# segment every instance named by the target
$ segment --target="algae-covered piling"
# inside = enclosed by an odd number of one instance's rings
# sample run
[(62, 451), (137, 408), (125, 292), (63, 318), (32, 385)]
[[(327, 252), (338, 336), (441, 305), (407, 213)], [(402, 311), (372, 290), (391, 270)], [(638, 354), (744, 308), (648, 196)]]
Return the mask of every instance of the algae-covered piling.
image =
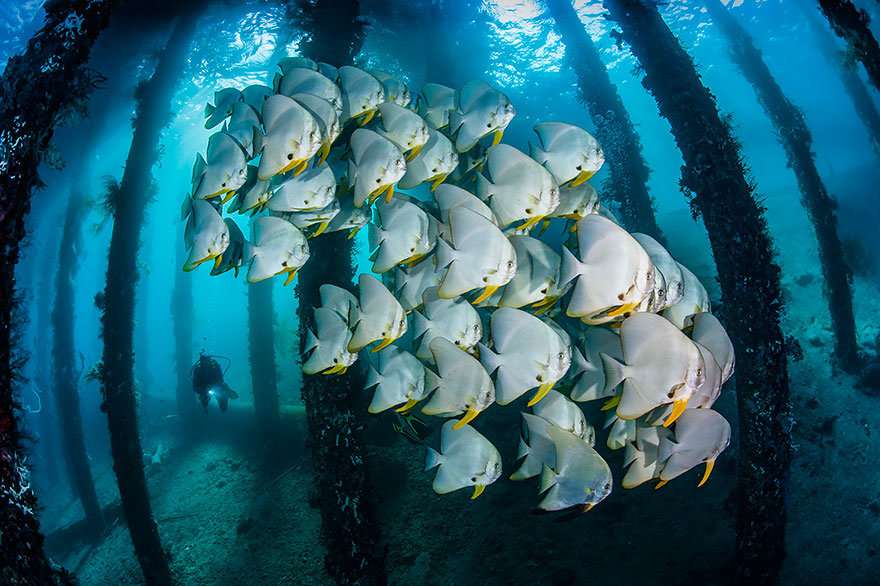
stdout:
[(784, 148), (790, 165), (796, 175), (803, 205), (814, 228), (818, 244), (819, 258), (827, 289), (829, 310), (835, 338), (835, 352), (838, 362), (845, 371), (856, 372), (860, 365), (850, 285), (851, 272), (844, 258), (841, 244), (837, 231), (836, 204), (829, 195), (815, 165), (815, 156), (812, 150), (812, 135), (801, 112), (784, 94), (768, 68), (750, 35), (719, 0), (704, 0), (710, 14), (728, 40), (732, 59), (752, 86), (763, 108), (777, 132), (778, 139)]
[(791, 456), (789, 391), (784, 339), (780, 323), (781, 313), (780, 271), (775, 259), (763, 212), (755, 199), (731, 127), (720, 118), (712, 94), (702, 84), (691, 59), (664, 22), (653, 2), (630, 0), (604, 0), (612, 18), (620, 27), (622, 36), (644, 69), (643, 85), (654, 95), (662, 115), (668, 120), (686, 165), (682, 170), (682, 185), (692, 196), (692, 206), (703, 218), (716, 262), (723, 303), (722, 315), (735, 348), (737, 359), (736, 388), (740, 430), (736, 556), (737, 576), (743, 583), (776, 584), (785, 554), (786, 496)]
[(134, 292), (139, 277), (136, 262), (145, 209), (151, 198), (152, 168), (159, 156), (158, 144), (162, 129), (169, 121), (170, 105), (178, 79), (182, 74), (188, 49), (196, 28), (197, 16), (186, 12), (179, 19), (150, 79), (140, 84), (136, 90), (137, 108), (132, 141), (115, 205), (114, 223), (109, 253), (103, 322), (104, 351), (102, 380), (103, 410), (107, 413), (111, 448), (123, 508), (140, 566), (149, 585), (166, 585), (172, 583), (167, 557), (161, 543), (153, 516), (142, 463), (142, 450), (139, 436), (133, 375)]
[(639, 137), (601, 58), (588, 33), (569, 0), (545, 0), (566, 47), (566, 61), (576, 75), (581, 98), (586, 102), (596, 127), (596, 137), (602, 145), (610, 170), (610, 179), (603, 193), (619, 207), (623, 224), (631, 231), (646, 233), (663, 242), (663, 237), (655, 217), (652, 201), (648, 189), (649, 169), (642, 155), (642, 148)]

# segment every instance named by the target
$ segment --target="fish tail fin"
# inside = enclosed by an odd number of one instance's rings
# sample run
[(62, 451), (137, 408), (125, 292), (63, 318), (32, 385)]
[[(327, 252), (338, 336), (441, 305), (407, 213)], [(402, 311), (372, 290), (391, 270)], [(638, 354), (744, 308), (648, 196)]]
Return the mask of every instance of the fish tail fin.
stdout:
[(665, 463), (675, 453), (675, 449), (677, 445), (673, 440), (665, 437), (661, 437), (658, 445), (657, 460), (658, 465)]
[(454, 250), (450, 244), (443, 238), (438, 238), (435, 253), (436, 265), (438, 269), (444, 268), (453, 262), (454, 258)]
[(489, 375), (491, 374), (501, 366), (500, 356), (481, 343), (477, 342), (477, 347), (479, 351), (479, 360)]
[(254, 157), (262, 151), (263, 147), (263, 138), (264, 136), (262, 132), (258, 127), (254, 126), (253, 129), (253, 139), (252, 152)]
[(557, 480), (556, 481), (557, 475), (548, 465), (544, 464), (543, 469), (541, 475), (541, 480), (540, 485), (539, 494), (546, 491), (556, 484)]
[(440, 465), (442, 460), (441, 454), (428, 446), (427, 451), (425, 469), (423, 470), (427, 471)]
[(559, 273), (559, 280), (557, 284), (560, 288), (577, 278), (582, 272), (583, 263), (575, 257), (575, 255), (566, 246), (562, 246), (562, 258)]
[(429, 368), (425, 368), (425, 394), (429, 393), (439, 387), (440, 383), (440, 377)]
[(533, 143), (529, 142), (529, 156), (536, 161), (542, 165), (546, 160), (546, 153)]
[(603, 393), (607, 394), (621, 384), (626, 377), (624, 367), (625, 366), (609, 355), (600, 352), (599, 355), (602, 363), (605, 380), (605, 384)]
[(381, 243), (383, 239), (383, 231), (377, 226), (372, 222), (368, 224), (368, 240), (369, 250), (371, 251), (377, 248)]
[(429, 320), (418, 311), (413, 311), (413, 338), (415, 339), (420, 337), (426, 332), (430, 325)]
[(450, 137), (460, 128), (463, 123), (464, 115), (456, 110), (449, 110), (449, 123), (448, 132)]
[(518, 451), (517, 458), (518, 460), (527, 456), (531, 453), (530, 447), (528, 445), (522, 437), (519, 438)]
[(364, 388), (368, 389), (374, 386), (380, 385), (382, 381), (382, 377), (380, 373), (371, 365), (368, 372)]
[(492, 184), (487, 178), (480, 173), (475, 174), (476, 184), (476, 196), (485, 202), (492, 194), (491, 190)]
[(305, 344), (303, 349), (303, 353), (307, 352), (314, 348), (318, 345), (318, 340), (314, 333), (307, 327), (306, 334)]

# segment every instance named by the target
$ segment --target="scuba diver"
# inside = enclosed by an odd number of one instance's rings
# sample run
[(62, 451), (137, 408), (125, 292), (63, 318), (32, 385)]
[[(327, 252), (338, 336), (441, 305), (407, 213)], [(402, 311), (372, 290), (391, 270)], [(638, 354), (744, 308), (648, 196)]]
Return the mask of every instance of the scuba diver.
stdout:
[[(191, 370), (194, 391), (198, 394), (201, 403), (205, 409), (206, 413), (211, 397), (215, 397), (222, 412), (226, 412), (229, 399), (237, 399), (238, 395), (224, 381), (223, 377), (225, 373), (221, 368), (214, 356), (205, 353), (204, 348), (200, 353), (199, 359), (193, 366)], [(218, 357), (228, 361), (230, 359), (223, 357)], [(230, 366), (227, 364), (227, 371)]]

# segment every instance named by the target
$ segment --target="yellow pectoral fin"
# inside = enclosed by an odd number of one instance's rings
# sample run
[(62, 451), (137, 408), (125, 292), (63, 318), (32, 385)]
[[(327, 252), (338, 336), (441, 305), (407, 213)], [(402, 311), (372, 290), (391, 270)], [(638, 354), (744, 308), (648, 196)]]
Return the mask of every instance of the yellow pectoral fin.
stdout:
[(550, 219), (548, 218), (544, 218), (542, 224), (541, 228), (538, 234), (539, 238), (544, 233), (549, 226), (550, 224)]
[(386, 190), (385, 202), (388, 203), (390, 202), (394, 194), (394, 188), (395, 190), (394, 184), (391, 184), (386, 188), (385, 192)]
[(493, 294), (500, 286), (486, 286), (482, 294), (471, 303), (476, 304), (482, 302)]
[(389, 338), (384, 338), (381, 343), (369, 351), (372, 353), (375, 353), (383, 349), (391, 344), (394, 340), (395, 339)]
[(417, 146), (412, 148), (406, 158), (406, 162), (410, 162), (416, 158), (420, 152), (423, 146), (424, 145), (419, 145)]
[(616, 317), (624, 314), (636, 308), (639, 305), (636, 303), (628, 303), (623, 305), (622, 305), (617, 308), (610, 311), (606, 314), (609, 317)]
[(568, 230), (569, 233), (572, 233), (576, 231), (577, 227), (577, 223), (575, 222)]
[(663, 424), (663, 427), (669, 427), (684, 411), (688, 403), (689, 398), (680, 400), (674, 401), (673, 405), (674, 405), (672, 414), (669, 416)]
[(296, 276), (297, 272), (297, 270), (293, 270), (289, 272), (287, 277), (284, 283), (284, 287), (288, 285), (293, 281)]
[(358, 126), (362, 126), (368, 123), (373, 117), (375, 113), (375, 110), (371, 110), (363, 114), (363, 118), (358, 118)]
[(299, 164), (291, 177), (295, 177), (302, 173), (306, 168), (308, 163), (308, 159), (303, 159)]
[(492, 142), (492, 146), (495, 146), (500, 143), (503, 135), (504, 130), (503, 129), (499, 129), (494, 132), (493, 140)]
[(394, 410), (399, 413), (406, 413), (410, 411), (417, 405), (418, 401), (419, 400), (409, 399), (406, 404)]
[(217, 195), (225, 194), (222, 200), (221, 201), (221, 205), (227, 203), (235, 194), (235, 192), (230, 190), (231, 191), (222, 191)]
[(615, 395), (602, 406), (601, 410), (604, 411), (610, 410), (616, 407), (619, 403), (621, 398), (620, 395)]
[(538, 403), (541, 399), (545, 397), (548, 392), (552, 389), (554, 382), (548, 382), (541, 385), (536, 395), (526, 405), (530, 407)]
[(700, 487), (707, 481), (714, 467), (715, 459), (706, 461), (706, 468), (702, 479), (698, 485)]
[(217, 270), (221, 264), (222, 260), (222, 254), (215, 257), (213, 266), (212, 270)]
[(576, 178), (571, 181), (570, 186), (573, 187), (577, 187), (579, 186), (591, 178), (595, 173), (594, 171), (581, 171)]
[(345, 367), (340, 364), (337, 364), (332, 367), (324, 371), (322, 374), (328, 375), (330, 374), (334, 374), (341, 371), (345, 369)]
[(320, 235), (329, 226), (329, 222), (325, 221), (320, 223), (318, 228), (314, 234), (312, 234), (312, 238)]
[(445, 180), (448, 176), (448, 174), (441, 174), (443, 175), (438, 175), (434, 180), (429, 191), (434, 192), (437, 187), (445, 181)]
[(531, 218), (530, 218), (516, 230), (528, 230), (543, 219), (543, 216), (536, 216)]
[(553, 307), (554, 303), (551, 303), (536, 309), (533, 313), (536, 317), (537, 316), (541, 315)]
[(480, 412), (473, 409), (468, 409), (462, 418), (458, 422), (453, 425), (453, 430), (457, 430), (472, 421)]
[(331, 143), (327, 142), (328, 143), (324, 143), (319, 151), (319, 159), (318, 166), (323, 165), (330, 152), (331, 148)]
[(340, 376), (346, 373), (348, 367), (346, 366), (345, 365), (338, 373), (339, 377)]
[(363, 226), (358, 226), (350, 230), (348, 237), (348, 239), (353, 239), (362, 227)]
[(668, 481), (662, 480), (653, 488), (656, 490), (667, 484)]
[(473, 500), (480, 496), (484, 490), (486, 485), (475, 485), (474, 490), (474, 492), (471, 498), (471, 500)]

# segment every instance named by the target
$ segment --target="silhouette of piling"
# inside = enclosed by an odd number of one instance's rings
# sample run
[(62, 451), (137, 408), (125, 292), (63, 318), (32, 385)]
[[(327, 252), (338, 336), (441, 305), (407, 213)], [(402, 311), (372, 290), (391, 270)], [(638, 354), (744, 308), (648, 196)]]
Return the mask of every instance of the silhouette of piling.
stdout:
[(248, 342), (254, 405), (255, 412), (264, 441), (273, 442), (279, 430), (279, 401), (277, 389), (277, 374), (275, 357), (274, 334), (273, 281), (267, 280), (262, 282), (248, 285)]
[[(367, 409), (363, 398), (364, 375), (361, 368), (351, 367), (341, 376), (303, 376), (302, 396), (306, 409), (309, 444), (315, 476), (316, 494), (322, 518), (322, 536), (328, 551), (324, 566), (338, 584), (372, 586), (386, 583), (384, 555), (380, 541), (380, 532), (365, 464), (366, 453), (363, 436)], [(313, 4), (304, 4), (302, 28), (311, 35), (301, 44), (303, 55), (338, 66), (352, 63), (363, 42), (364, 22), (359, 19), (359, 2), (347, 0), (319, 0)], [(305, 339), (305, 328), (313, 324), (313, 308), (320, 306), (319, 286), (327, 282), (350, 290), (353, 286), (354, 270), (351, 242), (344, 231), (319, 236), (311, 248), (311, 258), (297, 277), (298, 314), (301, 341)]]
[(149, 586), (164, 586), (172, 584), (167, 555), (162, 547), (152, 511), (144, 473), (138, 425), (133, 375), (133, 357), (134, 295), (139, 275), (136, 262), (144, 213), (152, 194), (152, 168), (159, 156), (158, 144), (162, 129), (169, 121), (172, 100), (175, 88), (185, 66), (187, 52), (196, 27), (197, 17), (192, 13), (184, 13), (180, 18), (165, 48), (160, 54), (155, 71), (149, 80), (141, 83), (136, 90), (137, 105), (132, 142), (114, 205), (114, 223), (108, 257), (107, 283), (104, 295), (104, 314), (102, 318), (104, 345), (102, 383), (103, 401), (102, 409), (107, 413), (112, 455), (124, 512), (139, 563)]
[(849, 57), (862, 63), (870, 82), (876, 90), (880, 92), (880, 47), (869, 27), (870, 18), (864, 10), (857, 9), (849, 0), (818, 0), (818, 4), (835, 32), (839, 36), (848, 44)]
[(846, 92), (850, 97), (857, 115), (862, 121), (868, 133), (869, 139), (876, 154), (880, 157), (880, 115), (868, 90), (854, 67), (846, 63), (835, 42), (834, 37), (813, 13), (816, 7), (800, 2), (792, 3), (800, 9), (814, 36), (818, 47), (828, 61), (832, 63)]
[(653, 205), (648, 188), (649, 169), (642, 155), (642, 148), (639, 137), (632, 122), (591, 38), (577, 14), (570, 0), (545, 0), (566, 48), (566, 61), (575, 73), (581, 98), (587, 105), (595, 125), (596, 137), (602, 146), (610, 172), (610, 179), (601, 193), (618, 206), (623, 224), (631, 231), (649, 234), (662, 242), (664, 238), (656, 221)]
[(75, 188), (71, 191), (58, 256), (58, 270), (55, 282), (56, 296), (52, 316), (54, 331), (53, 358), (54, 392), (59, 415), (58, 420), (61, 433), (63, 450), (67, 460), (74, 491), (82, 503), (87, 524), (95, 532), (100, 532), (105, 525), (96, 492), (85, 443), (79, 397), (79, 387), (80, 373), (76, 367), (74, 336), (74, 283), (79, 265), (77, 255), (83, 248), (81, 234), (83, 218), (86, 212), (85, 195)]
[(738, 583), (777, 584), (785, 550), (786, 497), (791, 456), (789, 391), (784, 338), (780, 322), (782, 309), (779, 268), (772, 253), (772, 246), (761, 206), (757, 203), (730, 125), (719, 116), (713, 96), (702, 84), (691, 59), (661, 17), (654, 2), (631, 0), (604, 0), (611, 17), (622, 29), (614, 34), (627, 42), (644, 70), (643, 86), (653, 94), (663, 116), (668, 120), (686, 165), (682, 170), (682, 186), (690, 192), (692, 208), (702, 216), (714, 254), (722, 295), (722, 314), (737, 355), (736, 387), (739, 422), (736, 561)]
[(719, 0), (704, 0), (709, 12), (728, 40), (732, 59), (752, 86), (765, 112), (770, 119), (784, 148), (790, 165), (795, 173), (802, 196), (801, 201), (814, 227), (818, 245), (819, 258), (825, 281), (830, 314), (835, 338), (835, 354), (839, 364), (846, 372), (854, 373), (860, 366), (850, 286), (851, 272), (844, 258), (841, 243), (837, 233), (836, 203), (831, 199), (817, 171), (812, 150), (812, 136), (801, 111), (786, 97), (772, 75), (749, 34)]
[(192, 280), (191, 273), (180, 269), (185, 263), (187, 254), (183, 246), (178, 246), (177, 251), (175, 276), (170, 308), (173, 324), (174, 350), (175, 369), (177, 377), (176, 395), (177, 411), (182, 423), (181, 429), (185, 431), (192, 430), (190, 423), (197, 410), (196, 396), (193, 391), (191, 379), (191, 370), (194, 361), (192, 343), (192, 319), (193, 311)]
[(17, 404), (12, 392), (19, 378), (23, 358), (15, 336), (18, 331), (20, 303), (15, 294), (15, 267), (26, 230), (24, 220), (29, 211), (32, 192), (42, 185), (38, 175), (38, 168), (44, 157), (58, 122), (71, 107), (85, 99), (93, 87), (85, 65), (96, 37), (107, 25), (116, 0), (62, 0), (45, 4), (45, 24), (29, 42), (25, 53), (10, 58), (0, 81), (0, 325), (0, 478), (0, 533), (3, 537), (0, 553), (0, 582), (14, 584), (70, 584), (71, 578), (65, 571), (53, 566), (45, 555), (43, 538), (35, 512), (37, 508), (36, 498), (30, 483), (19, 423), (14, 412)]

